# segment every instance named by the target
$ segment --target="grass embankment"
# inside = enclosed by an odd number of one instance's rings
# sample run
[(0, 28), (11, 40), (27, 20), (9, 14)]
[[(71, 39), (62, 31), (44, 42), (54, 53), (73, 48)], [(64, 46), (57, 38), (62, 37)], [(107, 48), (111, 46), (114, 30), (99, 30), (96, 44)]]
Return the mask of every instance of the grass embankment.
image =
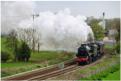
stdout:
[[(112, 64), (108, 64), (102, 67), (102, 66), (96, 68), (96, 69), (93, 68), (93, 70), (91, 72), (89, 72), (89, 74), (85, 76), (85, 78), (81, 78), (81, 80), (120, 80), (120, 72), (119, 72), (120, 71), (120, 66), (118, 62), (112, 62)], [(116, 76), (115, 74), (117, 74)], [(111, 76), (113, 76), (112, 78)], [(111, 78), (110, 77), (111, 77)]]
[(114, 73), (110, 73), (110, 74), (106, 76), (108, 77), (103, 78), (101, 79), (105, 81), (106, 80), (110, 80), (108, 79), (113, 80), (120, 80), (120, 70), (116, 71)]
[[(70, 59), (73, 58), (73, 53), (69, 53), (61, 51), (41, 51), (39, 52), (33, 52), (31, 53), (31, 57), (29, 61), (30, 62), (14, 62), (13, 60), (9, 60), (5, 63), (1, 63), (1, 76), (3, 77), (19, 73), (27, 71), (30, 71), (34, 69), (45, 67), (49, 65), (56, 64)], [(13, 58), (14, 58), (11, 49), (9, 49), (5, 46), (6, 42), (5, 44), (5, 38), (2, 38), (1, 43), (2, 47), (1, 45), (1, 49), (2, 51), (6, 51), (10, 53), (12, 57)]]
[(80, 72), (85, 74), (85, 76), (83, 76), (82, 75), (81, 80), (120, 80), (120, 55), (116, 54), (115, 50), (114, 52), (114, 47), (107, 45), (105, 47), (106, 51), (107, 55), (106, 53), (106, 58), (104, 59), (99, 63), (94, 66), (92, 66), (82, 71), (82, 69)]
[(27, 71), (43, 67), (54, 64), (58, 64), (57, 63), (65, 61), (71, 59), (73, 57), (72, 54), (68, 53), (70, 54), (67, 54), (67, 55), (62, 52), (55, 52), (47, 51), (43, 51), (38, 53), (36, 52), (32, 53), (31, 57), (29, 62), (13, 62), (1, 63), (1, 75), (2, 77), (12, 75), (18, 73)]

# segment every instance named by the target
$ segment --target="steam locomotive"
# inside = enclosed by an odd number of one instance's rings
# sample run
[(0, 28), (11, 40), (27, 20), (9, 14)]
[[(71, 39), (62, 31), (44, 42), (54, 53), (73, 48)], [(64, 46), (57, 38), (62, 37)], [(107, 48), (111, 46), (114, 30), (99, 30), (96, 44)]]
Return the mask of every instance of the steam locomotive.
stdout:
[(98, 41), (96, 42), (91, 43), (81, 44), (81, 45), (78, 49), (78, 51), (76, 55), (77, 59), (76, 57), (76, 62), (78, 65), (83, 64), (88, 64), (94, 61), (95, 61), (101, 57), (104, 53), (104, 43), (100, 41)]

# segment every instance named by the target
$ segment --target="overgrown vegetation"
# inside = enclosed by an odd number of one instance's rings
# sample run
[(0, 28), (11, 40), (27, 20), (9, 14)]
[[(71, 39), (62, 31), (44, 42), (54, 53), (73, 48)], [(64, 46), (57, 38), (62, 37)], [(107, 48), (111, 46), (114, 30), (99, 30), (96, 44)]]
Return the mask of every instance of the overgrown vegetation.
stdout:
[[(8, 35), (2, 37), (2, 57), (1, 55), (2, 60), (4, 60), (6, 56), (6, 61), (3, 62), (6, 62), (8, 58), (9, 59), (10, 59), (14, 61), (29, 61), (30, 56), (31, 52), (29, 47), (25, 41), (20, 41), (17, 39), (17, 35), (15, 31), (11, 31)], [(14, 58), (9, 58), (10, 56), (10, 55)]]
[(114, 36), (112, 36), (116, 41), (116, 45), (114, 47), (114, 51), (118, 54), (120, 54), (120, 18), (115, 18), (111, 19), (106, 19), (106, 26), (108, 30), (112, 29), (117, 31), (115, 33)]
[[(116, 29), (120, 33), (120, 18), (106, 19), (106, 27), (107, 27), (107, 29)], [(120, 34), (119, 34), (120, 35)], [(119, 37), (120, 37), (120, 36)]]
[(102, 40), (104, 37), (104, 30), (99, 24), (100, 20), (94, 19), (92, 19), (89, 24), (90, 25), (92, 29), (94, 34), (95, 40)]
[[(105, 79), (108, 75), (112, 74), (117, 71), (120, 70), (120, 65), (119, 64), (115, 64), (107, 67), (106, 66), (102, 67), (105, 68), (101, 70), (103, 71), (100, 71), (101, 68), (99, 68), (99, 69), (96, 74), (96, 71), (95, 74), (93, 74), (90, 76), (86, 78), (81, 78), (81, 80), (103, 80), (104, 77)], [(117, 80), (115, 79), (111, 78), (113, 79), (111, 80)], [(118, 76), (120, 75), (116, 75), (114, 76)], [(118, 77), (118, 79), (119, 79), (119, 78)], [(109, 80), (109, 79), (108, 78), (108, 80)]]
[(64, 54), (66, 53), (59, 51), (61, 52), (55, 51), (40, 51), (39, 54), (37, 50), (36, 52), (32, 52), (29, 62), (12, 62), (2, 63), (1, 66), (1, 71), (2, 77), (8, 76), (11, 75), (18, 73), (27, 71), (35, 69), (44, 67), (55, 64), (68, 60), (74, 57), (72, 56), (75, 54), (70, 53)]
[(114, 73), (110, 73), (107, 77), (103, 78), (104, 81), (106, 80), (110, 80), (108, 79), (113, 80), (117, 80), (118, 81), (119, 80), (120, 81), (120, 70), (116, 71)]

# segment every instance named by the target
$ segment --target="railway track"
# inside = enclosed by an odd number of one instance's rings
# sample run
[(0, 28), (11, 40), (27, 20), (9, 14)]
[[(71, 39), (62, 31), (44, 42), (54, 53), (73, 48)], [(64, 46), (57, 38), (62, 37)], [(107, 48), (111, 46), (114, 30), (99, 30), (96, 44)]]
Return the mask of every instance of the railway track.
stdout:
[(101, 56), (99, 59), (93, 62), (92, 62), (89, 64), (82, 66), (78, 66), (77, 64), (73, 64), (68, 66), (63, 69), (58, 70), (48, 73), (42, 75), (32, 78), (28, 79), (31, 80), (44, 80), (55, 76), (69, 72), (70, 72), (77, 69), (82, 69), (82, 70), (90, 66), (97, 64), (101, 58)]
[(59, 68), (57, 65), (53, 67), (47, 69), (35, 71), (25, 74), (24, 74), (17, 76), (10, 77), (6, 78), (1, 79), (4, 81), (8, 80), (6, 81), (11, 80), (11, 81), (16, 80), (30, 80), (28, 81), (35, 80), (44, 80), (55, 76), (69, 72), (75, 70), (79, 68), (83, 70), (83, 68), (88, 67), (88, 66), (96, 64), (96, 63), (100, 61), (98, 60), (102, 58), (99, 58), (97, 61), (93, 62), (90, 64), (83, 66), (77, 66), (77, 64), (73, 61), (75, 60), (68, 61), (70, 62), (65, 62), (64, 64), (64, 68)]
[(56, 76), (70, 71), (74, 70), (78, 68), (76, 64), (74, 65), (72, 65), (63, 69), (62, 69), (48, 73), (47, 73), (43, 75), (38, 76), (33, 78), (28, 79), (31, 80), (43, 80)]
[(2, 78), (3, 81), (10, 80), (34, 80), (39, 78), (39, 79), (43, 80), (51, 77), (56, 75), (61, 74), (74, 69), (76, 66), (75, 62), (73, 61), (75, 60), (70, 60), (72, 61), (66, 62), (64, 63), (64, 67), (62, 68), (61, 68), (57, 65), (56, 65), (53, 67), (42, 70), (33, 71), (31, 72), (19, 75), (10, 77)]

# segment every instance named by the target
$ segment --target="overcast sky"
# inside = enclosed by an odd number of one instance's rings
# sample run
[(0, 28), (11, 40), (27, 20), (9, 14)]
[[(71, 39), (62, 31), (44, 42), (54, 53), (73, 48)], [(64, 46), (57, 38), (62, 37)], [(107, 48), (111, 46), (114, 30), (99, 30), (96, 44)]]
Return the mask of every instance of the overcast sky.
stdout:
[(72, 14), (74, 15), (78, 15), (78, 14), (86, 16), (93, 16), (98, 18), (102, 17), (102, 13), (105, 12), (106, 14), (106, 18), (111, 18), (120, 17), (120, 2), (118, 1), (46, 1), (44, 2), (40, 1), (42, 2), (37, 1), (36, 3), (35, 1), (35, 10), (36, 12), (45, 11), (52, 11), (56, 13), (57, 11), (62, 10), (66, 8), (69, 8), (70, 9)]

